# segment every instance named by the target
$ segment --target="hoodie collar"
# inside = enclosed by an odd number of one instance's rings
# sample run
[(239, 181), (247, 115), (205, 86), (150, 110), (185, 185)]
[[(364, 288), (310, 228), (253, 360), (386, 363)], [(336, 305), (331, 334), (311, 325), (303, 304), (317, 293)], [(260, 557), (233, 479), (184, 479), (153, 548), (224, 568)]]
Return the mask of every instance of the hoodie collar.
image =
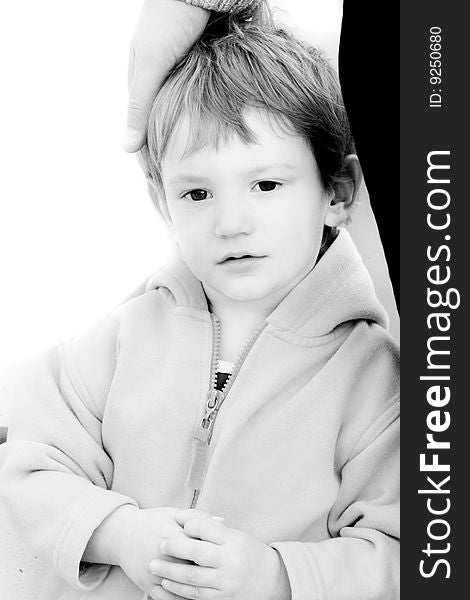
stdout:
[[(387, 329), (388, 323), (387, 314), (377, 299), (371, 278), (348, 232), (341, 228), (339, 235), (315, 266), (297, 286), (293, 288), (268, 317), (267, 321), (277, 328), (306, 337), (316, 337), (328, 334), (339, 325), (348, 321), (363, 319), (375, 322)], [(180, 259), (171, 262), (152, 276), (147, 283), (145, 291), (165, 287), (171, 294), (176, 305), (208, 311), (207, 301), (201, 283), (194, 276), (185, 262)]]
[(344, 229), (340, 229), (339, 235), (312, 270), (286, 297), (268, 317), (269, 322), (292, 333), (312, 337), (326, 335), (342, 323), (360, 319), (373, 321), (386, 328), (388, 324), (387, 314), (377, 299), (371, 278), (348, 232)]

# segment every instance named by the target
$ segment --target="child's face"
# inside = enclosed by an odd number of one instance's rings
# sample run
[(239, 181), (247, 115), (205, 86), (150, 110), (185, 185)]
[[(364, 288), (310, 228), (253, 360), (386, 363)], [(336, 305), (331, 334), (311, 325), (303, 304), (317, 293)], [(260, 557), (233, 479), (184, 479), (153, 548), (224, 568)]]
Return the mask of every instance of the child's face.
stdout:
[(171, 221), (182, 254), (193, 273), (202, 283), (210, 301), (239, 302), (264, 300), (273, 307), (314, 267), (321, 244), (323, 229), (329, 210), (329, 198), (322, 185), (316, 161), (305, 140), (301, 136), (284, 133), (262, 113), (252, 110), (247, 113), (247, 123), (258, 139), (254, 144), (247, 144), (234, 135), (228, 142), (220, 141), (217, 148), (207, 147), (184, 155), (188, 137), (187, 123), (182, 123), (173, 135), (162, 164), (162, 177)]

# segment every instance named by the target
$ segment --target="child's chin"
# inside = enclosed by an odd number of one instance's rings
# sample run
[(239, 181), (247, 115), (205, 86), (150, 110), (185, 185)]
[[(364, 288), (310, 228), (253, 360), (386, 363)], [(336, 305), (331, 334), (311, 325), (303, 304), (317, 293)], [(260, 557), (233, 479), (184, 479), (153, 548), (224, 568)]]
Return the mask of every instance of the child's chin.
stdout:
[(267, 286), (261, 285), (260, 282), (254, 283), (230, 286), (225, 292), (225, 296), (237, 302), (246, 302), (259, 300), (269, 295), (270, 290)]

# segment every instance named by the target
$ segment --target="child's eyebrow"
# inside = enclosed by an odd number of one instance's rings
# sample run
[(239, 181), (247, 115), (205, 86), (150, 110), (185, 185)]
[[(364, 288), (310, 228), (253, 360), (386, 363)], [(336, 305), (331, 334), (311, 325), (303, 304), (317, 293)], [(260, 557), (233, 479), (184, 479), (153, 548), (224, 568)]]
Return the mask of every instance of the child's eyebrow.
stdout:
[(293, 170), (296, 168), (295, 165), (288, 163), (269, 163), (264, 165), (259, 165), (253, 168), (246, 172), (246, 176), (247, 175), (252, 177), (269, 170), (275, 170), (280, 169)]
[[(244, 175), (251, 178), (259, 175), (267, 171), (280, 169), (284, 169), (292, 171), (296, 168), (295, 165), (288, 163), (269, 163), (264, 165), (259, 165), (244, 172)], [(192, 174), (181, 174), (173, 177), (168, 181), (169, 185), (201, 185), (208, 184), (208, 178), (202, 177), (200, 175)]]
[(207, 179), (198, 175), (186, 174), (188, 175), (178, 175), (171, 178), (168, 183), (171, 185), (203, 185), (208, 183)]

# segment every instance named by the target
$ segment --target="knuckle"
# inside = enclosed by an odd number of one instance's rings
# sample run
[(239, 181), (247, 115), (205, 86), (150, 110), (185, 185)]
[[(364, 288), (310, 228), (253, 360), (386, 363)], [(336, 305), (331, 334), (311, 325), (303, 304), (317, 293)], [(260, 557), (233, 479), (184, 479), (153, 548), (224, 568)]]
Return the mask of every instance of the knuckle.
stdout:
[(128, 108), (129, 112), (132, 113), (139, 114), (143, 112), (147, 109), (147, 104), (141, 99), (137, 99), (132, 97), (129, 99)]
[(200, 589), (197, 587), (192, 587), (190, 593), (192, 598), (196, 599), (200, 597)]
[(194, 565), (190, 565), (189, 569), (188, 570), (188, 578), (187, 576), (188, 581), (187, 582), (191, 585), (196, 587), (198, 584), (198, 577), (197, 573), (196, 568)]
[(173, 597), (173, 592), (177, 593), (177, 584), (173, 582), (170, 580), (164, 579), (162, 582), (161, 594), (162, 600), (163, 600), (163, 598)]
[(130, 97), (127, 110), (127, 125), (130, 127), (138, 130), (146, 126), (150, 110), (151, 99), (147, 101), (143, 99), (137, 99)]
[(154, 587), (150, 596), (149, 594), (147, 598), (144, 598), (144, 600), (163, 600), (162, 588), (160, 587)]
[(136, 127), (145, 124), (148, 118), (148, 107), (142, 103), (132, 100), (130, 100), (128, 107), (127, 116), (128, 126), (132, 126)]

